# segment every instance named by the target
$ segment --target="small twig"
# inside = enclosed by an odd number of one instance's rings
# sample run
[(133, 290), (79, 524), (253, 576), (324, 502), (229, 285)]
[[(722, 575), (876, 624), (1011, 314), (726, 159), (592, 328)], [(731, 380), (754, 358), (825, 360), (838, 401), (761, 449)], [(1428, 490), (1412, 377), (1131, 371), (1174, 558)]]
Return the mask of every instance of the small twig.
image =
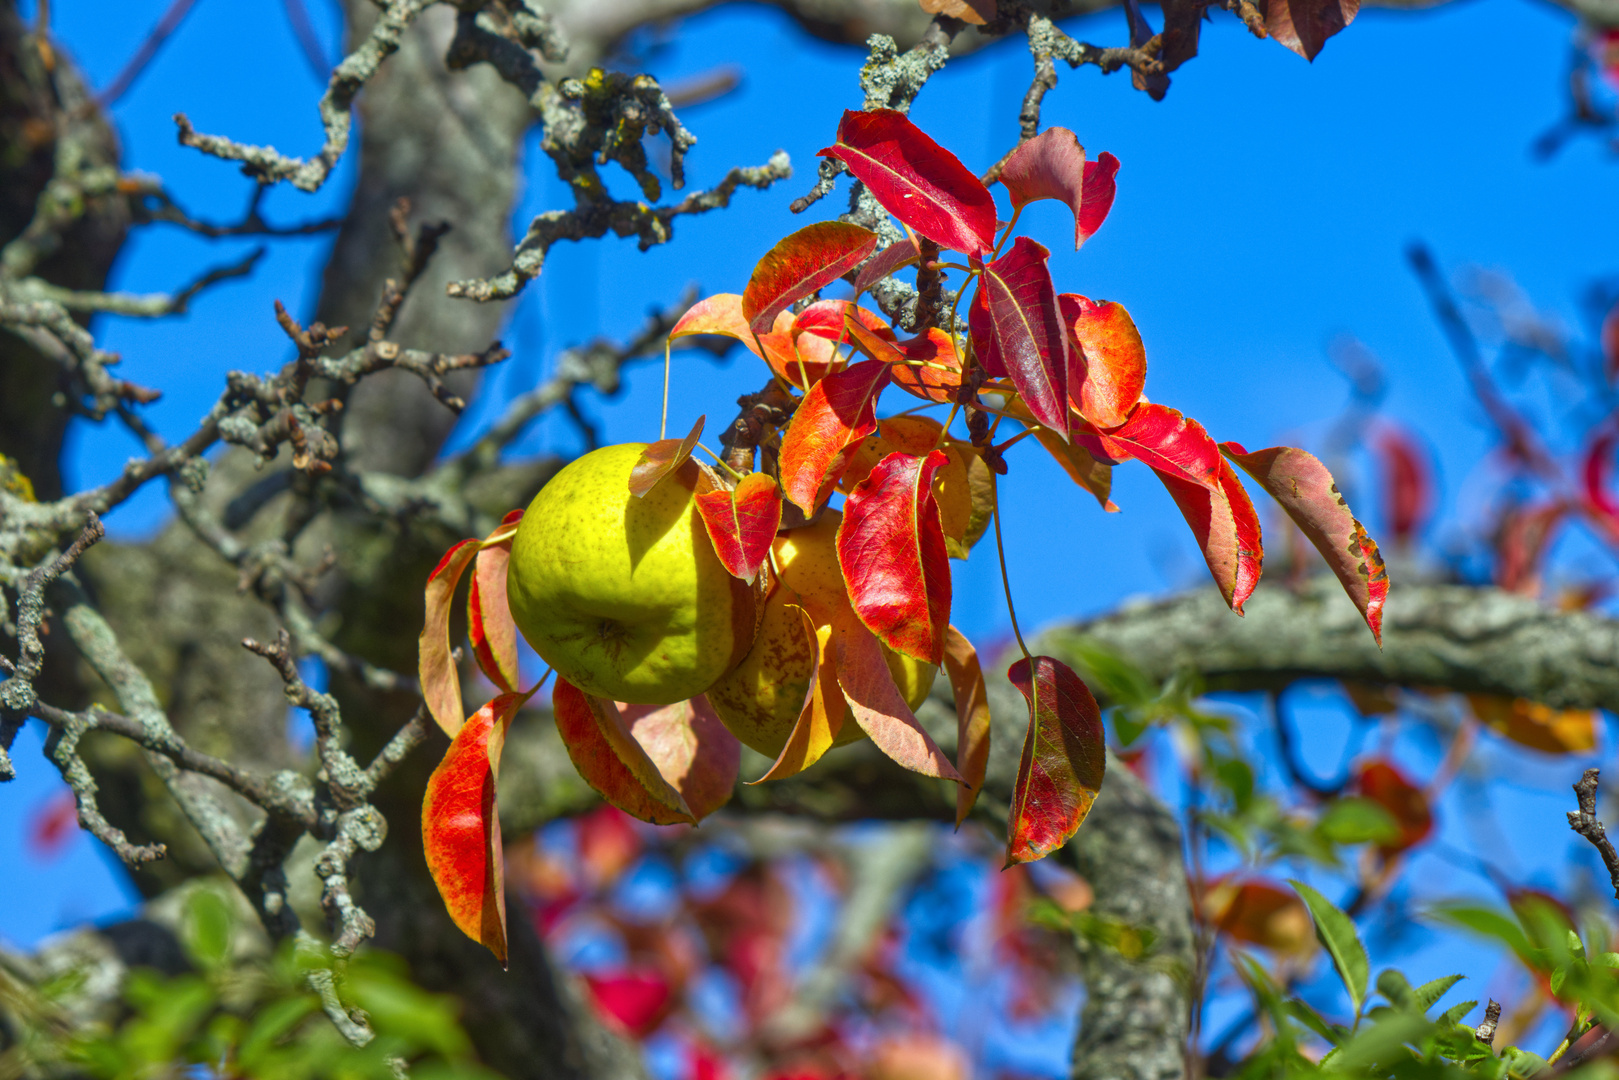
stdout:
[(1604, 827), (1596, 816), (1596, 799), (1599, 781), (1599, 769), (1594, 767), (1586, 769), (1579, 781), (1573, 785), (1580, 808), (1578, 812), (1566, 812), (1570, 828), (1591, 843), (1600, 854), (1610, 875), (1610, 880), (1615, 892), (1615, 898), (1619, 900), (1619, 854), (1611, 840), (1607, 838)]
[(169, 38), (180, 26), (195, 4), (197, 0), (175, 0), (125, 66), (113, 80), (96, 98), (97, 104), (103, 109), (108, 108), (128, 90), (145, 70)]
[(1492, 1047), (1502, 1009), (1501, 1003), (1489, 998), (1484, 1020), (1477, 1028), (1475, 1032), (1476, 1041)]

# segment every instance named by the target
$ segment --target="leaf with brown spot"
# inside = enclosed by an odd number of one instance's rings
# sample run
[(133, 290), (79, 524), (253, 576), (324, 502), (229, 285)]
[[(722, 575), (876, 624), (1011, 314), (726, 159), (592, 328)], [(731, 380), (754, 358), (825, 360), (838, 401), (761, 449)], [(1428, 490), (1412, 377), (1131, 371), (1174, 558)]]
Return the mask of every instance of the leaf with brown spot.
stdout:
[(943, 662), (952, 687), (958, 719), (958, 736), (956, 766), (965, 783), (957, 790), (956, 826), (958, 830), (971, 811), (982, 788), (987, 767), (991, 734), (991, 720), (985, 683), (976, 651), (969, 640), (953, 626), (949, 626)]
[(1102, 785), (1105, 768), (1105, 741), (1099, 708), (1085, 684), (1070, 668), (1051, 657), (1021, 658), (1010, 667), (1008, 677), (1028, 701), (1031, 715), (1011, 804), (1008, 828), (1007, 866), (1040, 859), (1060, 847), (1075, 833), (1087, 815)]
[(633, 816), (654, 824), (696, 823), (696, 817), (680, 792), (670, 784), (629, 729), (615, 704), (587, 694), (558, 676), (553, 696), (553, 715), (571, 761), (584, 780), (606, 800)]
[(795, 775), (814, 764), (831, 748), (840, 733), (848, 708), (838, 684), (836, 659), (833, 650), (831, 625), (817, 628), (809, 613), (796, 604), (788, 606), (798, 612), (807, 640), (813, 643), (812, 653), (814, 658), (805, 702), (786, 743), (771, 767), (755, 784)]
[(877, 234), (859, 226), (839, 221), (824, 221), (807, 226), (785, 237), (760, 259), (742, 296), (742, 315), (748, 326), (757, 333), (772, 329), (777, 315), (796, 301), (812, 294), (852, 270), (872, 253), (877, 242)]
[(877, 638), (849, 612), (835, 616), (831, 626), (838, 683), (855, 720), (884, 754), (904, 767), (921, 774), (960, 782), (962, 777), (913, 714), (895, 683)]
[(659, 482), (679, 468), (691, 455), (700, 439), (706, 416), (699, 416), (685, 439), (661, 439), (646, 446), (631, 471), (629, 479), (629, 492), (638, 498), (643, 497), (655, 488)]
[(1360, 0), (1269, 0), (1266, 9), (1265, 27), (1270, 36), (1290, 50), (1311, 62), (1321, 50), (1327, 39), (1346, 28), (1358, 14)]
[(745, 477), (734, 490), (723, 488), (695, 495), (695, 502), (715, 551), (729, 573), (744, 580), (754, 580), (766, 559), (781, 521), (782, 501), (777, 481), (767, 473), (755, 472)]
[(1247, 453), (1239, 443), (1226, 442), (1219, 449), (1263, 486), (1320, 552), (1364, 618), (1380, 648), (1382, 613), (1389, 587), (1386, 567), (1376, 544), (1350, 511), (1327, 468), (1307, 451), (1283, 446)]

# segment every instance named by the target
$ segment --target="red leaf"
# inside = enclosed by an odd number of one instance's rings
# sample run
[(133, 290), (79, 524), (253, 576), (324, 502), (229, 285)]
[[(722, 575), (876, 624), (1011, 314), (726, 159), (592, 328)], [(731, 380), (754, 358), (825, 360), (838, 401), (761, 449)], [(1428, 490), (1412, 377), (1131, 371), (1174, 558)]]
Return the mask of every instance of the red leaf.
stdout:
[(688, 335), (713, 334), (730, 337), (741, 342), (753, 353), (766, 361), (781, 376), (788, 378), (788, 366), (796, 361), (789, 332), (793, 322), (792, 312), (781, 312), (770, 331), (756, 335), (750, 329), (742, 314), (742, 296), (726, 293), (705, 298), (687, 310), (669, 334), (669, 341)]
[[(459, 680), (449, 639), (450, 614), (455, 591), (461, 577), (478, 552), (484, 548), (509, 544), (523, 513), (516, 510), (507, 514), (500, 525), (484, 541), (466, 540), (453, 546), (431, 573), (426, 584), (423, 627), (418, 642), (418, 671), (422, 694), (432, 716), (446, 734), (453, 738), (463, 723), (463, 706)], [(510, 670), (515, 674), (515, 662)]]
[(1599, 331), (1599, 339), (1604, 361), (1604, 371), (1610, 383), (1619, 378), (1619, 302), (1616, 302), (1609, 310), (1604, 318)]
[(854, 285), (857, 294), (867, 292), (880, 280), (903, 268), (919, 261), (920, 255), (916, 242), (908, 236), (891, 244), (880, 251), (862, 268), (856, 278)]
[(1614, 521), (1619, 523), (1619, 503), (1607, 489), (1612, 470), (1612, 459), (1615, 447), (1619, 442), (1619, 432), (1608, 430), (1599, 435), (1587, 449), (1582, 467), (1582, 474), (1587, 502), (1594, 510)]
[(1124, 426), (1104, 432), (1086, 426), (1076, 428), (1075, 439), (1097, 458), (1117, 460), (1135, 458), (1155, 469), (1201, 485), (1214, 492), (1220, 492), (1221, 457), (1219, 448), (1198, 422), (1162, 405), (1142, 403), (1134, 408)]
[(1382, 612), (1389, 586), (1386, 569), (1378, 547), (1351, 513), (1326, 467), (1310, 453), (1292, 447), (1276, 447), (1248, 453), (1238, 443), (1228, 442), (1220, 446), (1227, 456), (1257, 480), (1288, 514), (1320, 552), (1362, 614), (1380, 648)]
[(745, 477), (735, 490), (722, 489), (695, 495), (696, 505), (717, 555), (730, 573), (744, 580), (754, 580), (765, 560), (781, 522), (782, 507), (781, 494), (775, 479), (768, 474), (756, 472)]
[(27, 845), (32, 855), (41, 860), (54, 859), (64, 851), (78, 833), (77, 801), (72, 791), (64, 788), (53, 794), (30, 814), (27, 829)]
[(1004, 378), (1008, 373), (996, 342), (993, 323), (988, 304), (988, 296), (981, 286), (974, 294), (968, 308), (969, 332), (975, 360), (990, 378)]
[(1105, 744), (1099, 709), (1088, 688), (1070, 668), (1051, 657), (1039, 656), (1017, 660), (1008, 671), (1008, 677), (1029, 702), (1031, 716), (1011, 805), (1008, 832), (1007, 866), (1040, 859), (1060, 847), (1075, 833), (1087, 815), (1103, 782), (1105, 767)]
[(604, 975), (585, 973), (584, 979), (597, 1009), (623, 1031), (638, 1039), (651, 1034), (668, 1014), (672, 1003), (671, 987), (667, 979), (656, 973), (623, 973)]
[(1406, 777), (1402, 771), (1388, 761), (1372, 760), (1361, 765), (1356, 771), (1355, 786), (1360, 794), (1387, 809), (1400, 827), (1400, 836), (1378, 848), (1387, 855), (1407, 850), (1424, 840), (1432, 831), (1432, 812), (1422, 788)]
[(1007, 187), (1013, 208), (1017, 210), (1036, 200), (1049, 199), (1067, 203), (1075, 220), (1075, 249), (1079, 249), (1087, 235), (1082, 226), (1087, 173), (1086, 152), (1072, 131), (1062, 127), (1052, 127), (1017, 147), (1003, 166), (999, 179)]
[(1267, 6), (1265, 27), (1270, 36), (1287, 48), (1310, 61), (1320, 52), (1326, 40), (1348, 26), (1358, 14), (1359, 0), (1271, 0)]
[(1058, 298), (1064, 324), (1069, 331), (1071, 345), (1068, 389), (1070, 401), (1086, 420), (1103, 429), (1122, 426), (1140, 399), (1146, 378), (1146, 356), (1140, 334), (1125, 308), (1116, 302), (1095, 303), (1077, 294), (1062, 294)]
[(655, 488), (659, 482), (679, 468), (691, 455), (701, 436), (706, 416), (699, 416), (685, 439), (661, 439), (647, 445), (631, 470), (629, 478), (629, 491), (636, 497), (643, 497)]
[(666, 706), (617, 704), (619, 714), (636, 742), (642, 747), (663, 778), (683, 797), (695, 818), (699, 820), (723, 806), (730, 799), (739, 772), (741, 743), (725, 728), (704, 695)]
[(1426, 452), (1411, 434), (1390, 422), (1380, 424), (1374, 444), (1383, 465), (1384, 493), (1387, 508), (1386, 521), (1397, 545), (1410, 544), (1432, 510), (1433, 488)]
[(960, 781), (961, 776), (917, 720), (896, 685), (877, 638), (858, 621), (845, 614), (833, 619), (832, 633), (839, 686), (856, 721), (883, 753), (903, 767), (924, 775)]
[(631, 815), (654, 824), (696, 823), (696, 818), (680, 792), (672, 786), (632, 734), (614, 703), (586, 694), (559, 676), (553, 695), (553, 710), (557, 727), (574, 766), (589, 785), (611, 803)]
[(1222, 460), (1219, 493), (1174, 475), (1154, 470), (1171, 494), (1198, 540), (1214, 580), (1231, 609), (1241, 616), (1244, 605), (1259, 581), (1263, 556), (1260, 522), (1248, 495), (1228, 463)]
[(758, 262), (742, 297), (742, 315), (751, 329), (761, 333), (771, 329), (777, 315), (794, 302), (810, 295), (852, 270), (872, 253), (877, 242), (876, 234), (859, 226), (839, 221), (824, 221), (807, 226), (782, 239)]
[(895, 349), (904, 359), (890, 370), (893, 384), (917, 397), (934, 402), (952, 402), (961, 383), (962, 361), (957, 352), (953, 336), (937, 328), (930, 328), (926, 334), (895, 343)]
[(509, 722), (530, 694), (502, 694), (466, 719), (427, 784), (422, 816), (424, 852), (429, 869), (453, 922), (468, 936), (489, 948), (504, 967), (508, 956), (503, 881), (503, 858), (496, 792), (499, 761)]
[(942, 661), (951, 599), (951, 582), (946, 543), (932, 485), (934, 473), (950, 460), (945, 451), (934, 449), (925, 458), (900, 452), (890, 453), (875, 466), (868, 477), (848, 495), (837, 537), (838, 556), (853, 607), (863, 624), (893, 650), (936, 665)]
[(832, 156), (842, 161), (856, 178), (863, 182), (880, 204), (904, 224), (943, 247), (978, 256), (992, 249), (996, 227), (995, 201), (985, 185), (953, 155), (918, 129), (903, 113), (886, 109), (867, 112), (845, 111), (838, 130), (837, 143), (818, 152), (820, 156)]
[(506, 694), (516, 692), (520, 678), (517, 659), (517, 630), (507, 602), (507, 575), (511, 550), (509, 542), (484, 547), (477, 555), (468, 595), (468, 627), (473, 656), (486, 677)]
[(780, 473), (785, 496), (810, 516), (818, 504), (828, 494), (862, 440), (876, 430), (875, 403), (890, 379), (887, 364), (866, 360), (815, 383), (799, 405), (783, 439), (780, 457)]
[(868, 309), (845, 300), (821, 300), (809, 305), (794, 318), (793, 331), (795, 338), (805, 332), (835, 342), (849, 341), (845, 326), (846, 320), (854, 320), (857, 324), (878, 337), (888, 341), (894, 341), (895, 333), (882, 316)]
[(985, 295), (996, 354), (1034, 417), (1047, 428), (1066, 439), (1069, 431), (1067, 402), (1068, 336), (1060, 315), (1047, 261), (1050, 252), (1038, 243), (1020, 235), (1006, 255), (984, 266), (979, 290)]
[(947, 629), (944, 665), (951, 683), (958, 717), (958, 737), (956, 765), (965, 783), (957, 790), (956, 825), (958, 829), (972, 809), (984, 782), (990, 746), (991, 720), (985, 684), (978, 656), (970, 641), (953, 626)]
[(1086, 162), (1081, 210), (1076, 220), (1078, 246), (1097, 232), (1107, 217), (1116, 196), (1116, 183), (1115, 178), (1120, 166), (1118, 159), (1109, 152), (1103, 151), (1096, 162)]

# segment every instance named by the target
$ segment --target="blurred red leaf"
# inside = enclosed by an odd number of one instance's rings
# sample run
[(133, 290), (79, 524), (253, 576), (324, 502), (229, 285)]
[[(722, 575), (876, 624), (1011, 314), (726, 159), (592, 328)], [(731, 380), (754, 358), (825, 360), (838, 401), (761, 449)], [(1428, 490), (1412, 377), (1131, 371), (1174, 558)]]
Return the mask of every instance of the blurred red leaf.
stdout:
[(921, 9), (928, 14), (941, 14), (977, 26), (983, 26), (997, 17), (997, 0), (920, 0)]
[(1407, 431), (1387, 421), (1381, 424), (1373, 443), (1382, 465), (1386, 506), (1386, 521), (1397, 545), (1408, 545), (1431, 513), (1433, 499), (1433, 483), (1426, 453), (1419, 442)]
[(700, 1044), (691, 1044), (687, 1046), (686, 1080), (728, 1080), (731, 1074), (725, 1057), (716, 1050)]
[(1224, 877), (1211, 882), (1201, 901), (1203, 916), (1221, 931), (1235, 940), (1259, 946), (1282, 953), (1309, 954), (1316, 946), (1311, 917), (1298, 894), (1267, 879), (1257, 878), (1243, 879)]
[(1063, 326), (1047, 261), (1050, 252), (1038, 243), (1020, 235), (1006, 254), (983, 267), (979, 290), (985, 296), (995, 352), (1035, 419), (1064, 439), (1068, 434), (1068, 334)]
[(1116, 175), (1120, 166), (1118, 159), (1109, 152), (1103, 151), (1095, 162), (1086, 162), (1081, 212), (1076, 222), (1079, 244), (1088, 239), (1097, 232), (1107, 217), (1116, 196)]
[(882, 752), (903, 767), (924, 775), (960, 781), (961, 776), (912, 713), (896, 685), (877, 638), (853, 616), (846, 613), (833, 621), (832, 633), (839, 686), (857, 722)]
[(29, 816), (26, 832), (27, 845), (32, 855), (42, 860), (53, 859), (61, 855), (77, 834), (78, 823), (76, 798), (71, 790), (61, 790), (54, 793), (34, 809)]
[(978, 656), (970, 641), (953, 626), (947, 629), (944, 657), (944, 665), (951, 684), (958, 718), (958, 737), (956, 766), (965, 783), (957, 790), (956, 828), (960, 827), (972, 809), (983, 785), (990, 747), (991, 730), (986, 688)]
[(1287, 48), (1310, 61), (1320, 52), (1326, 40), (1347, 27), (1358, 14), (1360, 0), (1270, 0), (1266, 10), (1265, 27), (1270, 36)]
[(1199, 422), (1165, 406), (1143, 402), (1134, 407), (1125, 425), (1103, 432), (1089, 425), (1076, 426), (1074, 438), (1097, 458), (1116, 460), (1134, 458), (1157, 470), (1203, 486), (1213, 492), (1220, 492), (1221, 451)]
[(1177, 504), (1199, 543), (1212, 576), (1231, 609), (1240, 616), (1260, 577), (1263, 557), (1261, 526), (1251, 500), (1229, 464), (1221, 460), (1220, 491), (1216, 492), (1175, 475), (1154, 470)]
[(1390, 813), (1401, 829), (1400, 837), (1378, 848), (1386, 854), (1393, 854), (1409, 849), (1424, 840), (1432, 830), (1432, 813), (1426, 796), (1421, 788), (1406, 777), (1404, 773), (1389, 761), (1373, 760), (1361, 764), (1356, 772), (1354, 786), (1360, 795), (1380, 805)]
[(468, 936), (489, 948), (504, 968), (507, 956), (503, 858), (496, 792), (499, 762), (509, 722), (530, 694), (502, 694), (466, 719), (428, 782), (423, 803), (422, 818), (424, 852), (429, 869), (453, 922)]
[(1058, 298), (1063, 321), (1069, 333), (1071, 346), (1068, 385), (1069, 399), (1085, 419), (1103, 430), (1123, 426), (1142, 395), (1146, 374), (1146, 358), (1143, 343), (1134, 322), (1121, 304), (1108, 301), (1097, 303), (1077, 294), (1061, 294)]
[(878, 252), (860, 271), (856, 278), (854, 285), (857, 294), (866, 292), (880, 280), (905, 267), (917, 263), (921, 257), (915, 240), (907, 236)]
[(889, 380), (889, 366), (875, 361), (864, 361), (814, 383), (798, 407), (783, 439), (780, 457), (780, 472), (783, 490), (789, 500), (810, 516), (832, 487), (861, 441), (876, 430), (875, 403)]
[(1619, 527), (1619, 501), (1608, 491), (1612, 475), (1614, 449), (1619, 442), (1619, 433), (1610, 428), (1604, 431), (1593, 440), (1586, 451), (1582, 465), (1582, 476), (1586, 500), (1590, 509), (1608, 520), (1610, 529)]
[(636, 497), (643, 497), (655, 488), (659, 482), (682, 465), (691, 455), (701, 436), (706, 416), (699, 416), (687, 436), (682, 439), (661, 439), (646, 446), (631, 471), (629, 479), (629, 492)]
[(1605, 371), (1610, 383), (1619, 378), (1619, 302), (1615, 302), (1604, 318), (1599, 331), (1600, 345), (1604, 359)]
[(1258, 481), (1283, 508), (1319, 551), (1365, 619), (1380, 648), (1382, 613), (1389, 586), (1385, 564), (1376, 544), (1350, 512), (1329, 471), (1313, 455), (1292, 447), (1276, 447), (1248, 453), (1234, 441), (1220, 445), (1226, 455)]
[(1037, 860), (1057, 849), (1075, 833), (1087, 815), (1102, 784), (1105, 770), (1105, 740), (1098, 706), (1085, 684), (1070, 668), (1051, 657), (1041, 656), (1017, 660), (1007, 674), (1029, 703), (1031, 716), (1011, 804), (1008, 831), (1007, 865)]
[(611, 885), (638, 858), (642, 848), (641, 838), (631, 823), (633, 819), (615, 806), (603, 804), (575, 819), (575, 842), (580, 862), (590, 887), (599, 890)]
[(704, 695), (665, 706), (620, 704), (616, 706), (626, 728), (666, 782), (681, 795), (694, 818), (700, 820), (725, 804), (730, 799), (739, 772), (741, 743), (725, 728)]
[(853, 607), (860, 619), (880, 640), (898, 652), (935, 664), (942, 662), (951, 598), (949, 555), (932, 486), (934, 473), (950, 460), (946, 451), (934, 449), (924, 457), (896, 451), (883, 458), (848, 496), (837, 536), (838, 556)]
[(742, 315), (748, 326), (757, 333), (772, 329), (777, 315), (794, 302), (810, 295), (852, 270), (872, 253), (878, 240), (876, 234), (859, 226), (839, 221), (825, 221), (809, 225), (785, 237), (760, 259), (742, 296)]
[(925, 334), (895, 343), (895, 348), (905, 360), (892, 368), (891, 377), (894, 385), (919, 398), (935, 402), (952, 402), (961, 383), (962, 362), (951, 335), (937, 328), (929, 328)]
[[(1055, 125), (1023, 143), (1009, 156), (998, 179), (1007, 187), (1013, 209), (1019, 210), (1032, 201), (1049, 199), (1067, 203), (1075, 218), (1075, 247), (1077, 251), (1094, 227), (1087, 231), (1084, 226), (1087, 216), (1084, 204), (1087, 193), (1087, 174), (1100, 178), (1100, 173), (1087, 169), (1086, 152), (1072, 131)], [(1103, 190), (1093, 182), (1098, 199)], [(1110, 190), (1106, 200), (1111, 203)], [(1105, 216), (1105, 205), (1100, 212)]]
[[(449, 624), (454, 593), (461, 577), (480, 550), (498, 545), (509, 546), (523, 512), (518, 510), (507, 514), (500, 525), (484, 540), (464, 540), (450, 548), (429, 576), (425, 589), (424, 620), (418, 643), (418, 674), (424, 700), (436, 722), (453, 739), (463, 723), (463, 705), (459, 679), (449, 639)], [(476, 633), (487, 633), (490, 628), (487, 624)]]
[(656, 764), (632, 734), (615, 704), (585, 693), (558, 676), (553, 696), (553, 712), (558, 729), (573, 765), (590, 786), (611, 803), (636, 818), (656, 824), (696, 823), (696, 817), (679, 791), (662, 775)]
[(1497, 533), (1495, 583), (1502, 589), (1534, 595), (1539, 592), (1540, 566), (1553, 538), (1569, 512), (1568, 506), (1560, 501), (1547, 505), (1515, 509), (1507, 514)]
[(722, 489), (695, 495), (695, 502), (716, 553), (728, 571), (742, 580), (754, 580), (768, 554), (781, 520), (782, 506), (781, 494), (776, 479), (766, 473), (756, 472), (745, 476), (735, 489)]
[(587, 973), (583, 977), (599, 1012), (615, 1026), (636, 1038), (643, 1038), (653, 1032), (668, 1014), (673, 1003), (670, 985), (664, 977), (656, 973), (619, 972), (608, 974)]
[(996, 224), (995, 200), (987, 188), (955, 156), (928, 137), (903, 114), (893, 110), (884, 109), (865, 112), (845, 111), (839, 126), (836, 143), (818, 152), (841, 160), (886, 210), (917, 232), (946, 248), (980, 256), (993, 247)]

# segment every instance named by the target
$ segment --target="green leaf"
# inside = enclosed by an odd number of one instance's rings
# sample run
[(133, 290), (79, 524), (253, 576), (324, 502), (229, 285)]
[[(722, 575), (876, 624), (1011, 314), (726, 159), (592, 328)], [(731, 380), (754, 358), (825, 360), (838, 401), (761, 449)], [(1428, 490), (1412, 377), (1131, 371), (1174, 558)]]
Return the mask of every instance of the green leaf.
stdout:
[(1545, 1059), (1536, 1054), (1521, 1050), (1516, 1047), (1507, 1047), (1502, 1053), (1502, 1058), (1508, 1063), (1511, 1077), (1532, 1077), (1550, 1073), (1551, 1067)]
[(1350, 844), (1393, 841), (1401, 835), (1400, 825), (1386, 808), (1370, 799), (1351, 797), (1336, 800), (1327, 807), (1316, 824), (1316, 829), (1323, 838), (1335, 843)]
[(1414, 1001), (1419, 1009), (1424, 1012), (1431, 1007), (1451, 988), (1466, 977), (1458, 974), (1432, 980), (1415, 989), (1412, 996)]
[(1435, 1021), (1442, 1025), (1449, 1025), (1460, 1024), (1461, 1019), (1477, 1006), (1478, 1002), (1474, 999), (1457, 1004), (1448, 1009)]
[(1446, 905), (1434, 908), (1432, 914), (1441, 920), (1471, 931), (1478, 935), (1496, 940), (1505, 944), (1526, 962), (1533, 963), (1533, 951), (1526, 936), (1516, 920), (1494, 909), (1472, 907), (1463, 905)]
[(1411, 989), (1407, 978), (1400, 972), (1394, 969), (1386, 969), (1377, 976), (1375, 985), (1379, 993), (1393, 1005), (1403, 1007), (1410, 997)]
[(1331, 955), (1343, 983), (1349, 994), (1355, 1015), (1359, 1015), (1365, 998), (1369, 972), (1369, 961), (1352, 919), (1313, 888), (1299, 881), (1290, 879), (1289, 883), (1295, 888), (1310, 910), (1318, 939)]
[(1343, 1038), (1345, 1033), (1344, 1029), (1327, 1021), (1307, 1003), (1299, 999), (1290, 999), (1287, 1004), (1290, 1013), (1312, 1031), (1333, 1046), (1337, 1046)]
[(1378, 1065), (1386, 1068), (1398, 1061), (1412, 1056), (1406, 1044), (1420, 1041), (1432, 1031), (1432, 1024), (1423, 1017), (1407, 1013), (1395, 1013), (1378, 1023), (1368, 1026), (1341, 1047), (1333, 1062), (1340, 1071), (1352, 1071)]
[(234, 919), (227, 903), (217, 892), (205, 885), (194, 890), (186, 901), (183, 928), (183, 942), (190, 957), (196, 965), (206, 971), (217, 969), (229, 959), (234, 926)]

